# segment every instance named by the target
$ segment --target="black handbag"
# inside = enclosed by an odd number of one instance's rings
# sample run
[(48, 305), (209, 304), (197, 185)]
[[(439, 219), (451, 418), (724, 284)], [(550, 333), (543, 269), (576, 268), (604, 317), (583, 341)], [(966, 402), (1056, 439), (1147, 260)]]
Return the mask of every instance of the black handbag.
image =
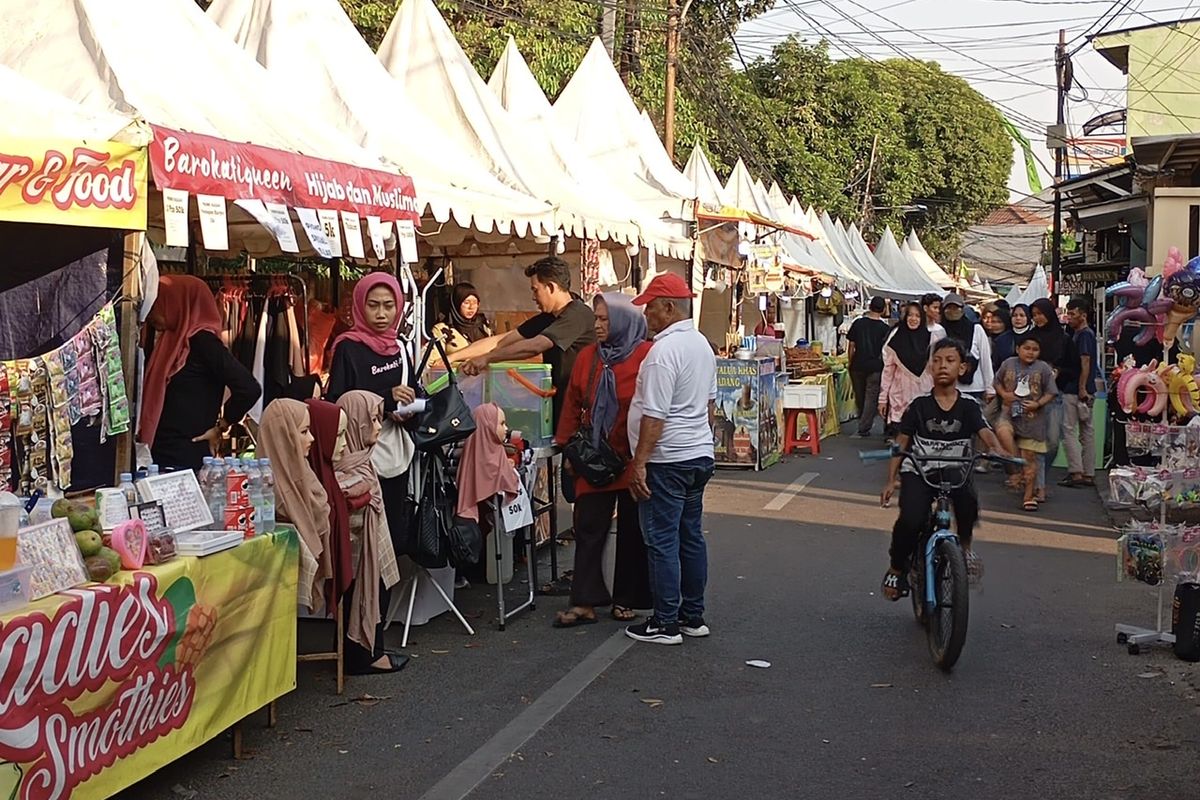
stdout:
[[(581, 424), (577, 430), (563, 447), (563, 453), (577, 476), (581, 477), (590, 485), (596, 488), (602, 488), (612, 484), (619, 478), (626, 468), (625, 459), (617, 453), (606, 439), (601, 439), (597, 445), (593, 440), (594, 429), (591, 422), (590, 409), (585, 408), (581, 412)], [(597, 350), (589, 383), (589, 388), (585, 398), (594, 398), (597, 378), (601, 362), (599, 351)]]
[(426, 410), (418, 415), (410, 434), (417, 451), (427, 452), (439, 449), (443, 446), (464, 440), (472, 434), (476, 428), (472, 412), (458, 387), (453, 369), (440, 341), (436, 337), (431, 339), (417, 373), (419, 377), (424, 371), (435, 347), (447, 367), (448, 385), (427, 399)]
[(455, 515), (448, 531), (450, 565), (460, 569), (470, 567), (479, 563), (483, 555), (484, 539), (480, 525), (477, 521)]
[(420, 497), (413, 510), (413, 529), (412, 544), (415, 550), (407, 554), (418, 564), (426, 568), (440, 568), (446, 566), (449, 560), (450, 548), (449, 530), (454, 513), (452, 487), (447, 485), (445, 470), (438, 455), (418, 456), (419, 462), (414, 465), (423, 470)]

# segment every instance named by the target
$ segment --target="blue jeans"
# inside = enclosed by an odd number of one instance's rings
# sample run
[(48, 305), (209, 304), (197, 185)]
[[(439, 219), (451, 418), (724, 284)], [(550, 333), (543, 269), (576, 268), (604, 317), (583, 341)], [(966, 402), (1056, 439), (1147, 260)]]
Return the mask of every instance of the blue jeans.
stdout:
[(655, 618), (660, 625), (676, 624), (681, 616), (687, 621), (704, 615), (704, 594), (707, 578), (707, 552), (702, 530), (703, 495), (705, 487), (714, 472), (714, 460), (706, 457), (675, 463), (647, 463), (647, 485), (651, 494), (649, 499), (639, 504), (639, 515), (648, 557)]

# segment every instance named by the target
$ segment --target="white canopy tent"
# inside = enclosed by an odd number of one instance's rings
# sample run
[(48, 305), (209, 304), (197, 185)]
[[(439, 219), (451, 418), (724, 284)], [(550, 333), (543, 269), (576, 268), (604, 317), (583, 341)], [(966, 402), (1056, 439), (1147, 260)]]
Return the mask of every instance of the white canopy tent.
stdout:
[(925, 249), (918, 236), (913, 228), (901, 246), (902, 251), (907, 251), (911, 258), (923, 271), (929, 278), (944, 289), (952, 289), (955, 284), (954, 279), (933, 260)]
[(122, 141), (134, 144), (146, 144), (151, 134), (132, 117), (103, 110), (88, 109), (76, 102), (47, 89), (7, 67), (0, 65), (0, 106), (8, 112), (0, 115), (0, 135), (18, 138), (112, 141)]
[(879, 287), (883, 289), (894, 288), (909, 291), (921, 290), (926, 293), (940, 293), (943, 289), (938, 283), (925, 273), (921, 266), (900, 248), (889, 226), (884, 231), (873, 253), (876, 259), (885, 267), (885, 271), (895, 284), (895, 287)]
[[(332, 127), (295, 109), (295, 87), (274, 77), (228, 39), (192, 0), (122, 0), (120, 11), (104, 0), (41, 0), (36, 3), (0, 0), (3, 35), (0, 39), (0, 62), (47, 88), (79, 102), (90, 111), (131, 114), (152, 123), (236, 141), (243, 141), (377, 169), (383, 162)], [(160, 41), (169, 43), (169, 49), (148, 47), (143, 34), (149, 30)]]
[(717, 208), (730, 205), (726, 192), (716, 175), (709, 160), (701, 147), (697, 144), (693, 149), (683, 171), (685, 177), (691, 185), (691, 196), (695, 197), (701, 203)]
[[(119, 9), (104, 0), (46, 0), (36, 3), (0, 0), (0, 61), (36, 83), (81, 104), (88, 112), (129, 115), (144, 122), (236, 143), (244, 142), (330, 161), (398, 174), (393, 168), (330, 125), (297, 110), (296, 86), (274, 77), (235, 44), (190, 0), (124, 0)], [(256, 217), (232, 205), (227, 209), (230, 250), (245, 248), (256, 256), (280, 251), (275, 239), (286, 226), (268, 232)], [(161, 224), (162, 209), (151, 203), (151, 228)], [(146, 31), (169, 47), (147, 47)], [(291, 230), (292, 237), (303, 243), (304, 236)]]
[(630, 97), (602, 43), (596, 39), (553, 105), (554, 116), (562, 128), (623, 192), (637, 201), (648, 214), (676, 221), (692, 220), (694, 195), (689, 181), (674, 167), (658, 139), (653, 127), (641, 114)]
[(593, 199), (612, 209), (627, 209), (636, 216), (643, 243), (661, 255), (681, 260), (690, 259), (693, 244), (691, 239), (679, 233), (674, 235), (662, 221), (643, 214), (641, 205), (621, 191), (618, 184), (602, 173), (560, 126), (554, 116), (552, 107), (511, 36), (489, 82), (504, 108), (519, 121), (530, 144), (538, 151), (554, 154), (568, 169), (572, 178)]
[(502, 106), (499, 100), (476, 71), (432, 0), (403, 0), (377, 53), (390, 74), (403, 84), (412, 102), (419, 108), (435, 109), (445, 124), (447, 144), (489, 165), (491, 172), (527, 194), (550, 201), (558, 210), (558, 226), (568, 234), (580, 238), (608, 239), (625, 244), (637, 243), (640, 235), (635, 208), (611, 208), (572, 179), (571, 165), (564, 163), (557, 153), (538, 148), (530, 139), (530, 132)]
[(291, 82), (304, 87), (302, 99), (313, 116), (337, 125), (348, 137), (399, 165), (416, 181), (425, 213), (439, 224), (452, 220), (463, 228), (521, 236), (545, 234), (554, 230), (554, 212), (549, 204), (501, 183), (482, 162), (448, 144), (448, 136), (439, 123), (410, 101), (404, 87), (389, 74), (365, 42), (337, 0), (215, 0), (206, 13), (280, 82)]

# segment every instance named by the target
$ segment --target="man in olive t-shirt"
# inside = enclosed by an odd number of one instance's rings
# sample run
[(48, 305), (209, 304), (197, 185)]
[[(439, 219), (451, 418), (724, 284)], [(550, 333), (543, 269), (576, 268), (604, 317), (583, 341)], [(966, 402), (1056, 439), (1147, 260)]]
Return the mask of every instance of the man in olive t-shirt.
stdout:
[(561, 259), (551, 256), (537, 261), (525, 270), (535, 303), (541, 312), (501, 338), (493, 351), (470, 359), (463, 364), (463, 372), (468, 375), (480, 374), (492, 363), (523, 360), (540, 354), (551, 367), (553, 385), (556, 391), (553, 400), (553, 424), (556, 429), (573, 367), (579, 351), (596, 340), (594, 314), (588, 306), (571, 295), (569, 266)]

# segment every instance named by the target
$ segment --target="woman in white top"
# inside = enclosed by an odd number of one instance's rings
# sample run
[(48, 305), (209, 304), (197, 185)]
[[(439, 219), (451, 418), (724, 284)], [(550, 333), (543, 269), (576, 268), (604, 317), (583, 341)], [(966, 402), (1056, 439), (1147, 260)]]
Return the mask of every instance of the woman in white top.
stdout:
[(949, 293), (942, 302), (942, 324), (947, 336), (958, 340), (967, 351), (970, 363), (975, 369), (968, 369), (967, 373), (959, 382), (958, 390), (973, 397), (982, 404), (986, 398), (995, 394), (994, 384), (994, 370), (992, 362), (990, 341), (982, 326), (965, 317), (965, 305), (963, 299), (955, 293)]

